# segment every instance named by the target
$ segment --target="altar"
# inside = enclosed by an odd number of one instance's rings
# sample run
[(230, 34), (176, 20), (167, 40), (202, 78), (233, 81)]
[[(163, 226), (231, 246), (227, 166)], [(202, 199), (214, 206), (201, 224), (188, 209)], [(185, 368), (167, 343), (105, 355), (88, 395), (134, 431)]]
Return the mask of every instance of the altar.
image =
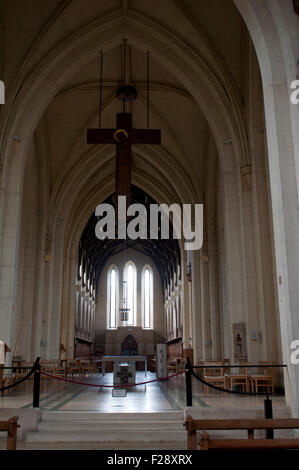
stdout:
[(135, 363), (140, 361), (144, 362), (144, 366), (145, 378), (147, 374), (147, 356), (137, 356), (139, 355), (131, 356), (120, 355), (116, 356), (109, 355), (111, 356), (106, 355), (108, 356), (103, 356), (100, 362), (102, 362), (102, 375), (105, 375), (105, 363), (108, 362), (115, 362), (126, 363), (135, 362)]

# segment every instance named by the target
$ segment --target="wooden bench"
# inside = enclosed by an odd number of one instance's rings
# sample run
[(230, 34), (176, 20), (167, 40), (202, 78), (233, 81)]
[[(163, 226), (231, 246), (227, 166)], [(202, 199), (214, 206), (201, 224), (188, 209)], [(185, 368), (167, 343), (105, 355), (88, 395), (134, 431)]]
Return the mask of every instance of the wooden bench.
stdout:
[(14, 416), (15, 417), (11, 417), (8, 421), (0, 421), (0, 432), (3, 431), (8, 433), (7, 440), (7, 450), (16, 450), (17, 432), (17, 428), (21, 426), (18, 425), (18, 417)]
[[(245, 450), (250, 449), (254, 450), (277, 449), (290, 449), (299, 448), (299, 439), (295, 438), (282, 439), (278, 438), (270, 439), (254, 439), (254, 430), (294, 429), (299, 429), (299, 419), (290, 418), (288, 419), (201, 419), (195, 420), (189, 415), (184, 424), (187, 431), (187, 440), (188, 450), (197, 450), (197, 441), (196, 430), (201, 431), (201, 437), (199, 442), (200, 450)], [(207, 432), (209, 430), (247, 430), (248, 435), (248, 439), (223, 438), (211, 438)]]

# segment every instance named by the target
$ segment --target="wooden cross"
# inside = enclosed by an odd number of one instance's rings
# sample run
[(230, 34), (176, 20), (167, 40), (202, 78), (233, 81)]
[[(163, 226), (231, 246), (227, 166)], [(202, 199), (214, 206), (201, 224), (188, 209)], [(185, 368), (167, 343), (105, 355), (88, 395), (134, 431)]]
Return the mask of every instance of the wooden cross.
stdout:
[(116, 203), (118, 195), (127, 196), (127, 205), (130, 205), (131, 191), (131, 170), (132, 148), (132, 144), (161, 144), (161, 131), (152, 129), (136, 129), (132, 128), (132, 113), (117, 113), (117, 118), (116, 129), (87, 129), (87, 144), (116, 144)]

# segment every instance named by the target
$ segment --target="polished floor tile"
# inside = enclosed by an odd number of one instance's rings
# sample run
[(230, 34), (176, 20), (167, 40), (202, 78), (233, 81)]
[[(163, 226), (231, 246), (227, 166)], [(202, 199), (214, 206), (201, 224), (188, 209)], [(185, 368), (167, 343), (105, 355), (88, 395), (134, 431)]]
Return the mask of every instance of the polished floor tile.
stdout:
[[(112, 388), (93, 387), (68, 383), (56, 383), (54, 388), (49, 382), (48, 387), (43, 387), (40, 402), (41, 410), (66, 411), (91, 411), (115, 413), (128, 412), (153, 412), (177, 410), (181, 410), (186, 407), (185, 376), (178, 376), (165, 381), (154, 382), (134, 387), (128, 387), (126, 397), (112, 397)], [(193, 406), (210, 407), (258, 408), (264, 406), (264, 397), (257, 397), (232, 395), (216, 392), (204, 393), (202, 386), (193, 380)], [(32, 408), (32, 390), (20, 393), (0, 398), (0, 408)], [(84, 381), (96, 385), (113, 385), (113, 373), (108, 373), (104, 376), (98, 374), (88, 377)], [(136, 372), (136, 382), (152, 381), (156, 378), (154, 373), (148, 372), (146, 379), (143, 372)], [(285, 406), (284, 396), (273, 397), (273, 402), (278, 406)], [(74, 377), (74, 380), (83, 381), (79, 377)]]

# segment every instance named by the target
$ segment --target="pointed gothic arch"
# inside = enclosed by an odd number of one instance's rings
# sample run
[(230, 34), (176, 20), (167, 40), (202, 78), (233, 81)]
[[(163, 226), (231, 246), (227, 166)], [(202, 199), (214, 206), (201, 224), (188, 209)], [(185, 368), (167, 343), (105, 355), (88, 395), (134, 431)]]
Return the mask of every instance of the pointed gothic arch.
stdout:
[(125, 264), (123, 271), (123, 290), (122, 294), (123, 300), (123, 306), (128, 309), (127, 315), (127, 319), (124, 324), (131, 326), (135, 326), (137, 321), (137, 271), (135, 263), (130, 260)]
[(134, 356), (138, 354), (138, 345), (136, 339), (132, 336), (134, 335), (129, 334), (123, 341), (121, 347), (121, 354), (123, 355), (130, 356)]

